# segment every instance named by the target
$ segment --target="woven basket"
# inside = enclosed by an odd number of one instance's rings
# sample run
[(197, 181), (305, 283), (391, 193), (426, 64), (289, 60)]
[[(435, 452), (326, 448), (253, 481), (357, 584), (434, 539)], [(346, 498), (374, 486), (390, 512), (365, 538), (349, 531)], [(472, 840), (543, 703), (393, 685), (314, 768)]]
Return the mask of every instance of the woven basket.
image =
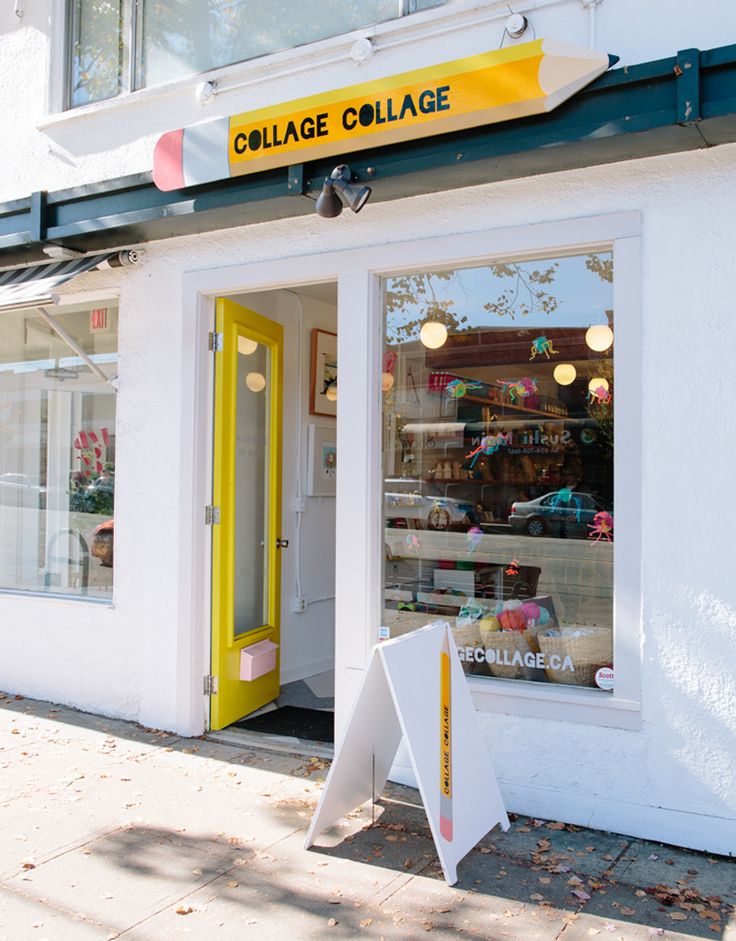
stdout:
[[(481, 646), (481, 636), (478, 621), (476, 620), (471, 623), (452, 627), (452, 632), (456, 645), (463, 648), (468, 647), (475, 648)], [(462, 659), (461, 663), (463, 670), (466, 674), (479, 675), (488, 675), (488, 668), (485, 661), (479, 663), (473, 660), (466, 660)]]
[[(541, 652), (545, 655), (545, 672), (550, 682), (568, 685), (595, 687), (595, 674), (600, 667), (612, 662), (612, 633), (610, 629), (591, 627), (584, 630), (591, 632), (574, 638), (569, 631), (558, 636), (549, 637), (542, 634), (537, 635)], [(562, 661), (567, 655), (571, 658), (574, 670), (553, 669), (549, 663), (550, 655), (560, 655)]]
[[(523, 659), (525, 654), (538, 652), (539, 649), (534, 636), (530, 631), (519, 632), (497, 631), (483, 631), (482, 638), (485, 649), (495, 651), (497, 658), (500, 656), (504, 659), (512, 660), (514, 653), (520, 653)], [(491, 674), (497, 677), (513, 679), (541, 679), (542, 671), (524, 664), (506, 665), (502, 663), (494, 662), (488, 664)]]

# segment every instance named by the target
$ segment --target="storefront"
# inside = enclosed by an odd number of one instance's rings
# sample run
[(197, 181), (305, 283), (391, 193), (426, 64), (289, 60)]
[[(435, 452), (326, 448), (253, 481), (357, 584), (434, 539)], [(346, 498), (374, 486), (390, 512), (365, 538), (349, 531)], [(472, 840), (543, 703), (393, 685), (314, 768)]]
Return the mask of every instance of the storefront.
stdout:
[[(211, 177), (208, 161), (187, 157), (186, 140), (203, 142), (233, 107), (205, 125), (184, 113), (149, 119), (146, 158), (153, 167), (157, 140), (178, 156), (157, 182), (133, 177), (7, 206), (0, 263), (38, 263), (47, 243), (95, 255), (125, 246), (146, 250), (137, 264), (86, 270), (56, 284), (56, 307), (32, 292), (0, 315), (1, 688), (189, 734), (223, 729), (275, 700), (287, 685), (332, 675), (338, 738), (373, 644), (439, 618), (449, 620), (509, 809), (721, 852), (734, 850), (733, 599), (728, 585), (726, 438), (712, 395), (729, 342), (733, 277), (724, 260), (733, 190), (733, 114), (725, 106), (736, 68), (733, 48), (693, 57), (703, 84), (699, 128), (681, 119), (690, 100), (677, 84), (687, 57), (642, 65), (634, 77), (609, 73), (564, 106), (533, 118), (504, 113), (495, 137), (486, 123), (321, 152), (313, 159)], [(321, 219), (312, 210), (326, 176), (345, 162), (371, 197), (359, 213)], [(422, 113), (418, 95), (362, 112), (339, 97), (356, 79), (332, 80), (345, 134)], [(312, 127), (283, 119), (230, 135), (238, 157), (304, 143)], [(444, 61), (428, 26), (419, 64), (437, 72), (426, 116), (444, 117)], [(480, 28), (454, 43), (458, 58), (478, 52)], [(639, 102), (636, 135), (620, 126)], [(715, 146), (697, 150), (693, 135), (710, 135)], [(397, 52), (381, 78), (401, 71)]]

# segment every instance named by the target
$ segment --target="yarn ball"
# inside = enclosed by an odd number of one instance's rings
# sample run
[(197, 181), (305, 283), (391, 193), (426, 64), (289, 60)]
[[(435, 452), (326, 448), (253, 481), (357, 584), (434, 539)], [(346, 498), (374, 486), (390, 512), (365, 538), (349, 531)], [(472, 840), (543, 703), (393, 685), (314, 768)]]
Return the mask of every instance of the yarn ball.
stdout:
[(540, 617), (540, 608), (535, 602), (526, 602), (521, 605), (520, 611), (530, 620), (539, 621)]
[(504, 608), (505, 610), (510, 611), (514, 610), (521, 609), (524, 603), (518, 599), (510, 599), (505, 603)]
[(540, 606), (539, 611), (539, 624), (543, 625), (549, 622), (550, 618), (550, 614), (548, 610), (544, 607)]
[(497, 617), (493, 616), (486, 616), (479, 621), (479, 628), (481, 632), (495, 632), (501, 629), (500, 623)]
[(522, 632), (526, 630), (526, 619), (523, 613), (518, 610), (506, 610), (499, 617), (502, 630), (509, 631)]

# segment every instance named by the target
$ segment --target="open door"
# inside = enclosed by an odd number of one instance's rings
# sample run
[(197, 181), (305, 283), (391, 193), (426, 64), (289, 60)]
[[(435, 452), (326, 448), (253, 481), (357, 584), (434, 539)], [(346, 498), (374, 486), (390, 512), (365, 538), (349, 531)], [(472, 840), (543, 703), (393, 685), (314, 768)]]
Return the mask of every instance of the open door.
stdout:
[[(264, 640), (279, 645), (280, 625), (281, 471), (283, 327), (229, 300), (218, 299), (216, 315), (216, 338), (213, 502), (215, 517), (213, 528), (212, 641), (211, 670), (215, 683), (210, 699), (210, 729), (221, 729), (275, 699), (279, 693), (279, 649), (275, 650), (275, 665), (253, 679), (241, 680), (241, 651)], [(273, 664), (273, 648), (265, 645), (271, 653), (259, 657), (254, 674)]]

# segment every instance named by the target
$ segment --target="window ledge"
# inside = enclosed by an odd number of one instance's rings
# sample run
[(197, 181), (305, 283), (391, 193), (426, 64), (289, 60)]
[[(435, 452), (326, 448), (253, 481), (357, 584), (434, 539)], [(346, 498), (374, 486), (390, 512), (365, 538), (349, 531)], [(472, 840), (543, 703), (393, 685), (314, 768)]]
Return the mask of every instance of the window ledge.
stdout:
[(107, 599), (76, 595), (68, 595), (61, 593), (56, 593), (40, 592), (28, 590), (0, 589), (0, 599), (5, 598), (31, 599), (35, 601), (80, 603), (86, 606), (90, 605), (105, 608), (112, 610), (115, 606), (111, 600)]
[[(303, 71), (316, 71), (319, 67), (341, 62), (350, 62), (350, 51), (356, 39), (368, 36), (374, 40), (377, 53), (410, 43), (415, 46), (417, 40), (485, 25), (490, 21), (504, 19), (508, 16), (508, 8), (505, 2), (482, 3), (477, 0), (450, 0), (443, 6), (377, 24), (370, 24), (347, 33), (233, 64), (104, 100), (47, 115), (35, 125), (39, 131), (45, 132), (95, 121), (102, 116), (108, 116), (122, 110), (139, 110), (174, 99), (180, 104), (183, 96), (190, 96), (193, 113), (191, 124), (206, 118), (220, 116), (221, 109), (211, 103), (206, 106), (197, 104), (195, 93), (197, 87), (203, 82), (217, 82), (220, 87), (215, 98), (227, 101), (229, 91), (293, 75)], [(360, 66), (355, 62), (356, 84), (360, 79)], [(558, 4), (561, 0), (542, 0)], [(242, 103), (233, 107), (242, 110)]]
[(485, 679), (468, 677), (468, 683), (475, 706), (481, 711), (571, 722), (636, 731), (641, 728), (640, 703), (604, 692), (586, 688), (579, 688), (496, 678)]

